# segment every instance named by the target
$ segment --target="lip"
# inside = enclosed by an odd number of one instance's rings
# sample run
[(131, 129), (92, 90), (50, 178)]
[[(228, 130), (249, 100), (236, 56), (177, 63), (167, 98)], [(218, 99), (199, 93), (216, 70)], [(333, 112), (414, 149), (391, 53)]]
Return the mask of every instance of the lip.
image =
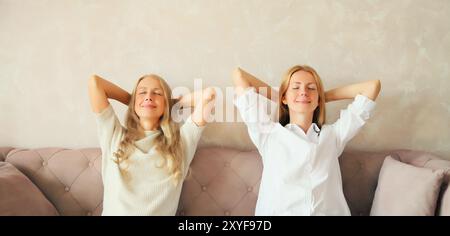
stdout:
[(299, 100), (301, 101), (295, 101), (295, 103), (308, 104), (312, 103), (310, 102), (312, 101), (303, 100)]
[(150, 104), (143, 104), (145, 105), (141, 105), (141, 107), (146, 108), (152, 109), (156, 108), (156, 105)]

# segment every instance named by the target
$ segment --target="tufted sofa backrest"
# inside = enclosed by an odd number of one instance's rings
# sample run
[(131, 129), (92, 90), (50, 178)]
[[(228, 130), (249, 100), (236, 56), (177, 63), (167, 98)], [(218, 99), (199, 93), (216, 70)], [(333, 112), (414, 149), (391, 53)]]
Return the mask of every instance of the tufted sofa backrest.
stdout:
[(191, 165), (191, 174), (186, 180), (184, 184), (180, 200), (178, 214), (183, 215), (254, 215), (263, 166), (259, 155), (257, 151), (243, 152), (232, 149), (220, 148), (208, 148), (204, 149), (198, 149)]

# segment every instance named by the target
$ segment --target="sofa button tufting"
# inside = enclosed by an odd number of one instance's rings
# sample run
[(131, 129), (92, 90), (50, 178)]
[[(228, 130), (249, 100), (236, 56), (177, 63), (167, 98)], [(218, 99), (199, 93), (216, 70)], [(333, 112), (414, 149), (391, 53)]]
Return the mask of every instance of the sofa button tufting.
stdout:
[(71, 189), (69, 187), (65, 187), (64, 191), (65, 190), (67, 192)]
[(231, 166), (230, 165), (230, 163), (229, 162), (225, 162), (224, 166), (227, 167)]
[(86, 215), (88, 216), (92, 216), (92, 213), (91, 212), (87, 212)]
[(183, 216), (185, 215), (185, 212), (184, 211), (180, 211), (180, 215)]
[(207, 187), (205, 186), (203, 186), (201, 187), (202, 191), (206, 191)]
[(253, 190), (253, 188), (252, 187), (248, 187), (247, 190), (248, 192), (252, 192)]
[(93, 165), (92, 161), (91, 163), (90, 161), (88, 165), (90, 166), (88, 167), (90, 167), (94, 166)]
[(44, 160), (42, 163), (42, 166), (46, 166), (47, 164), (46, 160), (45, 162)]
[(225, 211), (224, 214), (226, 216), (230, 216), (230, 212), (229, 211)]

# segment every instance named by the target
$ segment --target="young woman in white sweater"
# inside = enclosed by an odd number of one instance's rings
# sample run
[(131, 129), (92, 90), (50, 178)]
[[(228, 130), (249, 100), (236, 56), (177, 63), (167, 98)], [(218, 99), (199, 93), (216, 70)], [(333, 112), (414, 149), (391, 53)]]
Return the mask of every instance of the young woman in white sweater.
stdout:
[[(114, 84), (98, 76), (93, 76), (89, 82), (89, 93), (92, 110), (96, 115), (100, 145), (102, 152), (102, 178), (104, 187), (103, 208), (102, 215), (175, 215), (181, 191), (182, 183), (186, 176), (195, 152), (197, 144), (212, 107), (211, 105), (215, 97), (215, 89), (208, 88), (184, 96), (178, 100), (172, 99), (171, 89), (163, 79), (156, 75), (146, 75), (138, 80), (134, 89), (131, 94)], [(183, 107), (194, 107), (192, 114), (182, 126), (175, 122), (171, 118), (172, 109), (177, 101)], [(125, 126), (121, 125), (108, 99), (114, 99), (128, 106), (128, 110), (126, 115)]]
[[(235, 103), (247, 127), (251, 139), (262, 156), (263, 166), (263, 172), (255, 214), (260, 215), (351, 215), (343, 193), (341, 176), (338, 158), (343, 151), (347, 142), (354, 137), (365, 123), (374, 107), (381, 86), (379, 80), (374, 80), (342, 87), (325, 92), (320, 77), (314, 69), (308, 66), (294, 66), (288, 70), (282, 81), (279, 92), (273, 89), (268, 85), (240, 68), (236, 69), (233, 76), (237, 96)], [(342, 99), (355, 99), (352, 103), (340, 113), (340, 118), (332, 124), (325, 124), (325, 103)], [(268, 108), (270, 104), (278, 104), (278, 122), (269, 115)]]

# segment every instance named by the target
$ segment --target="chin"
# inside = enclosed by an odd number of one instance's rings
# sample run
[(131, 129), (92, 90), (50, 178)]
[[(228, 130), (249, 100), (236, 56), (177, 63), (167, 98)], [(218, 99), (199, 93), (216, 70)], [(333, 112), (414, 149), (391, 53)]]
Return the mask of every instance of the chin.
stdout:
[(157, 117), (158, 118), (162, 116), (162, 114), (160, 115), (154, 113), (144, 112), (145, 113), (138, 114), (138, 116), (140, 119), (145, 118), (153, 118)]

